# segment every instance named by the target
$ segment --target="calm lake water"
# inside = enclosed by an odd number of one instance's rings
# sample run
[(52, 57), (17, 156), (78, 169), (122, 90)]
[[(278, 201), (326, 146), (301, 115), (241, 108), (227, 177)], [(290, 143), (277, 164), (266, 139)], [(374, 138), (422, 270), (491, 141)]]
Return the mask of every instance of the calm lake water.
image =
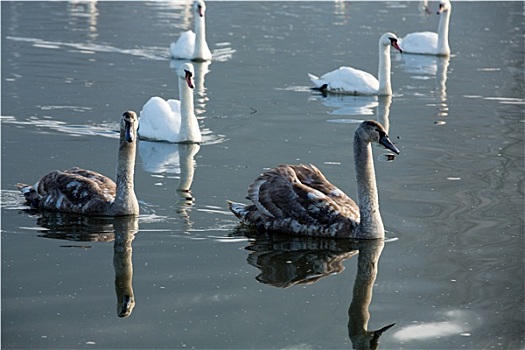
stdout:
[[(319, 75), (346, 64), (377, 74), (379, 35), (390, 30), (401, 37), (412, 31), (437, 30), (436, 2), (430, 2), (431, 15), (421, 10), (421, 2), (208, 2), (207, 39), (215, 59), (211, 64), (196, 64), (196, 107), (205, 141), (199, 148), (140, 142), (136, 168), (136, 192), (142, 206), (139, 219), (100, 220), (28, 211), (14, 185), (19, 182), (31, 183), (50, 170), (81, 166), (115, 177), (118, 120), (125, 109), (139, 110), (150, 97), (178, 98), (176, 63), (169, 60), (168, 46), (183, 31), (193, 27), (189, 2), (1, 2), (2, 62), (1, 185), (2, 349), (256, 348), (345, 349), (364, 337), (363, 329), (374, 330), (396, 323), (380, 337), (380, 349), (524, 349), (524, 11), (523, 2), (454, 2), (450, 29), (451, 59), (392, 54), (393, 99), (370, 97), (323, 97), (311, 92), (307, 72)], [(388, 232), (385, 244), (323, 241), (271, 236), (254, 237), (237, 225), (237, 220), (227, 211), (226, 199), (242, 201), (249, 183), (265, 169), (281, 163), (314, 163), (336, 184), (353, 197), (356, 191), (351, 140), (358, 120), (377, 119), (389, 124), (390, 135), (402, 152), (394, 161), (385, 161), (382, 148), (373, 148), (383, 221)], [(136, 304), (129, 317), (118, 317), (117, 299), (132, 295)], [(193, 203), (176, 194), (178, 183), (192, 178)], [(380, 259), (375, 269), (366, 263)]]

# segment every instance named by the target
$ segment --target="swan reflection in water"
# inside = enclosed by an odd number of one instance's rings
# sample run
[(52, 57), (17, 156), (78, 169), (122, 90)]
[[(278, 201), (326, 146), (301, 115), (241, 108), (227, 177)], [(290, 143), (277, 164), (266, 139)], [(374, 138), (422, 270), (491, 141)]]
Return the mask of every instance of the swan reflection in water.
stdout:
[(330, 113), (330, 115), (339, 116), (360, 116), (360, 119), (330, 119), (329, 122), (336, 123), (360, 123), (369, 116), (374, 115), (374, 108), (376, 108), (375, 116), (377, 121), (382, 124), (387, 132), (389, 132), (389, 122), (390, 108), (392, 101), (392, 95), (374, 96), (354, 96), (346, 95), (314, 94), (308, 100), (320, 100), (324, 106), (334, 109)]
[(51, 212), (40, 212), (36, 223), (43, 228), (38, 236), (48, 238), (78, 242), (74, 244), (60, 245), (64, 247), (82, 248), (86, 249), (92, 246), (80, 243), (87, 242), (107, 242), (114, 241), (113, 263), (115, 272), (115, 288), (117, 299), (117, 317), (128, 317), (132, 312), (135, 305), (135, 299), (132, 284), (133, 271), (132, 260), (132, 243), (138, 230), (138, 216), (127, 216), (110, 218), (78, 216)]
[(161, 142), (153, 142), (141, 140), (138, 145), (139, 151), (143, 166), (146, 171), (157, 175), (166, 177), (172, 174), (179, 175), (179, 181), (175, 190), (177, 197), (177, 201), (175, 204), (176, 211), (186, 220), (188, 225), (191, 225), (188, 212), (196, 201), (191, 191), (191, 186), (193, 182), (196, 164), (194, 158), (200, 149), (200, 145), (193, 143), (181, 143), (177, 144)]
[[(323, 105), (335, 109), (329, 114), (340, 116), (365, 116), (374, 115), (374, 108), (376, 108), (375, 115), (378, 122), (382, 124), (387, 134), (389, 133), (390, 121), (389, 123), (390, 109), (392, 102), (392, 96), (388, 95), (382, 96), (359, 96), (337, 95), (312, 95), (311, 99), (320, 99)], [(383, 147), (378, 147), (377, 150), (382, 153), (376, 158), (380, 161), (393, 161), (395, 156), (390, 152), (386, 152)], [(342, 118), (340, 119), (331, 119), (327, 122), (342, 124), (353, 124), (360, 123), (364, 120), (358, 119), (352, 119)]]
[(435, 86), (433, 92), (437, 109), (436, 113), (436, 117), (440, 118), (448, 116), (448, 109), (446, 85), (449, 65), (451, 61), (449, 57), (430, 56), (424, 55), (399, 54), (397, 58), (403, 60), (402, 69), (414, 79), (417, 80), (428, 80), (434, 78), (435, 80)]
[(256, 278), (259, 282), (281, 288), (286, 288), (301, 284), (313, 284), (323, 277), (339, 273), (344, 270), (343, 262), (356, 255), (358, 267), (355, 279), (352, 298), (348, 311), (348, 333), (354, 349), (377, 349), (380, 336), (395, 324), (390, 324), (374, 331), (368, 330), (368, 322), (370, 318), (369, 308), (372, 298), (372, 293), (378, 270), (378, 263), (385, 241), (381, 239), (371, 240), (336, 239), (327, 239), (316, 237), (301, 237), (264, 233), (256, 233), (252, 230), (247, 230), (240, 226), (237, 233), (252, 239), (251, 244), (244, 249), (250, 251), (247, 262), (261, 271)]

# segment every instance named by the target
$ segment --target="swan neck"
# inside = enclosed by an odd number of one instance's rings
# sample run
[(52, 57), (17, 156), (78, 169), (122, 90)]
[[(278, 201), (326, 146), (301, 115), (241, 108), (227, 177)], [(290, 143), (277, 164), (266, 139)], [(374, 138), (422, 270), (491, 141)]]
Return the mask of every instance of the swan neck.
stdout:
[(391, 70), (390, 49), (390, 45), (384, 45), (380, 43), (379, 46), (379, 59), (378, 76), (379, 86), (378, 95), (392, 95), (391, 82)]
[(201, 59), (206, 57), (205, 52), (208, 47), (207, 46), (206, 39), (205, 16), (201, 17), (196, 15), (195, 20), (195, 46), (194, 51), (193, 58), (199, 58)]
[(371, 144), (367, 141), (362, 139), (356, 132), (354, 140), (354, 157), (357, 185), (357, 191), (358, 203), (360, 214), (360, 222), (357, 231), (356, 238), (365, 238), (369, 239), (384, 238), (384, 229), (379, 210), (379, 204)]
[(179, 78), (179, 84), (181, 116), (181, 123), (179, 135), (179, 142), (183, 142), (187, 141), (192, 142), (200, 142), (200, 132), (197, 119), (194, 113), (194, 101), (193, 90), (188, 87), (187, 83), (184, 78)]
[(126, 141), (125, 130), (120, 130), (120, 142), (118, 154), (118, 158), (116, 180), (116, 195), (115, 200), (112, 205), (112, 212), (116, 215), (129, 215), (138, 213), (138, 204), (134, 190), (134, 172), (136, 152), (136, 140), (129, 142)]
[(445, 56), (450, 54), (450, 50), (448, 38), (449, 27), (451, 8), (448, 9), (448, 10), (441, 13), (440, 16), (441, 16), (438, 27), (438, 43), (437, 45), (438, 55), (445, 55)]

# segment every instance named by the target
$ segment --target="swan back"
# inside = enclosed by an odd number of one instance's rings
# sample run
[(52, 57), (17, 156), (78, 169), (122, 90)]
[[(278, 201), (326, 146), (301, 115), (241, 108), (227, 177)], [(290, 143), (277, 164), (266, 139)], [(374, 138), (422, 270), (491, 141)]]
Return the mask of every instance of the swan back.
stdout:
[(196, 35), (191, 29), (182, 33), (179, 37), (176, 42), (172, 42), (170, 45), (170, 51), (172, 58), (179, 59), (192, 59), (195, 48), (195, 43)]
[[(380, 238), (384, 237), (384, 230), (379, 230), (374, 233), (371, 229), (363, 230), (361, 226), (366, 225), (378, 227), (370, 218), (377, 220), (381, 220), (380, 216), (370, 216), (371, 212), (378, 211), (377, 198), (377, 193), (367, 193), (367, 191), (376, 191), (375, 184), (375, 177), (363, 182), (363, 168), (371, 168), (366, 170), (372, 177), (373, 173), (373, 164), (372, 159), (367, 158), (366, 152), (360, 150), (356, 155), (355, 164), (358, 182), (358, 193), (369, 195), (360, 199), (359, 206), (341, 190), (327, 180), (323, 174), (314, 165), (280, 165), (267, 171), (255, 179), (248, 189), (248, 198), (253, 203), (248, 205), (240, 203), (229, 202), (230, 210), (244, 223), (268, 231), (277, 231), (300, 235), (332, 237)], [(397, 149), (390, 141), (383, 127), (375, 121), (362, 122), (354, 134), (354, 147), (364, 148), (371, 151), (370, 142), (377, 142), (397, 153)], [(362, 219), (362, 215), (366, 215), (364, 223)]]
[(176, 100), (169, 100), (167, 101), (160, 97), (154, 96), (149, 99), (143, 107), (140, 113), (140, 123), (139, 134), (141, 139), (146, 140), (151, 140), (173, 142), (177, 142), (177, 136), (179, 133), (181, 120), (180, 115), (180, 101)]
[(100, 173), (75, 167), (64, 171), (53, 171), (45, 175), (33, 186), (19, 184), (18, 186), (29, 204), (34, 208), (86, 215), (117, 216), (128, 215), (137, 215), (140, 211), (134, 191), (134, 170), (136, 146), (136, 134), (138, 123), (138, 118), (134, 112), (128, 111), (123, 114), (120, 125), (120, 145), (118, 154), (117, 175), (117, 183)]

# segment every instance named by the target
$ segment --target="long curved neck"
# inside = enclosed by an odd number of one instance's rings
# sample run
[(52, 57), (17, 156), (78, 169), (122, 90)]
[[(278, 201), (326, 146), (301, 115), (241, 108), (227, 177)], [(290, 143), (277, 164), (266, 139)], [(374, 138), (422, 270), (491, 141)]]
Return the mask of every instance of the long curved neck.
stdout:
[(354, 140), (354, 157), (357, 185), (358, 204), (360, 212), (360, 222), (356, 234), (356, 238), (374, 239), (379, 238), (384, 238), (384, 229), (379, 210), (379, 204), (375, 174), (371, 144), (367, 141), (361, 139), (356, 132)]
[(132, 142), (127, 142), (125, 138), (125, 130), (120, 129), (120, 142), (118, 154), (116, 190), (116, 195), (115, 200), (112, 204), (111, 212), (115, 215), (130, 215), (138, 213), (138, 204), (134, 190), (134, 173), (136, 150), (136, 140)]
[(200, 16), (196, 13), (195, 20), (195, 35), (196, 33), (195, 42), (195, 46), (193, 56), (193, 58), (200, 59), (204, 58), (205, 54), (205, 48), (207, 48), (206, 38), (205, 21), (205, 16)]
[(200, 142), (200, 132), (197, 119), (194, 113), (194, 102), (193, 91), (188, 87), (187, 83), (184, 78), (179, 78), (179, 84), (181, 116), (181, 124), (179, 134), (179, 142)]
[(390, 46), (379, 43), (379, 59), (378, 76), (379, 86), (378, 95), (392, 95), (391, 80), (391, 69), (390, 50)]
[(438, 27), (438, 42), (437, 47), (438, 55), (442, 55), (447, 56), (450, 54), (450, 50), (448, 38), (449, 27), (451, 8), (443, 12), (439, 15), (441, 16)]

